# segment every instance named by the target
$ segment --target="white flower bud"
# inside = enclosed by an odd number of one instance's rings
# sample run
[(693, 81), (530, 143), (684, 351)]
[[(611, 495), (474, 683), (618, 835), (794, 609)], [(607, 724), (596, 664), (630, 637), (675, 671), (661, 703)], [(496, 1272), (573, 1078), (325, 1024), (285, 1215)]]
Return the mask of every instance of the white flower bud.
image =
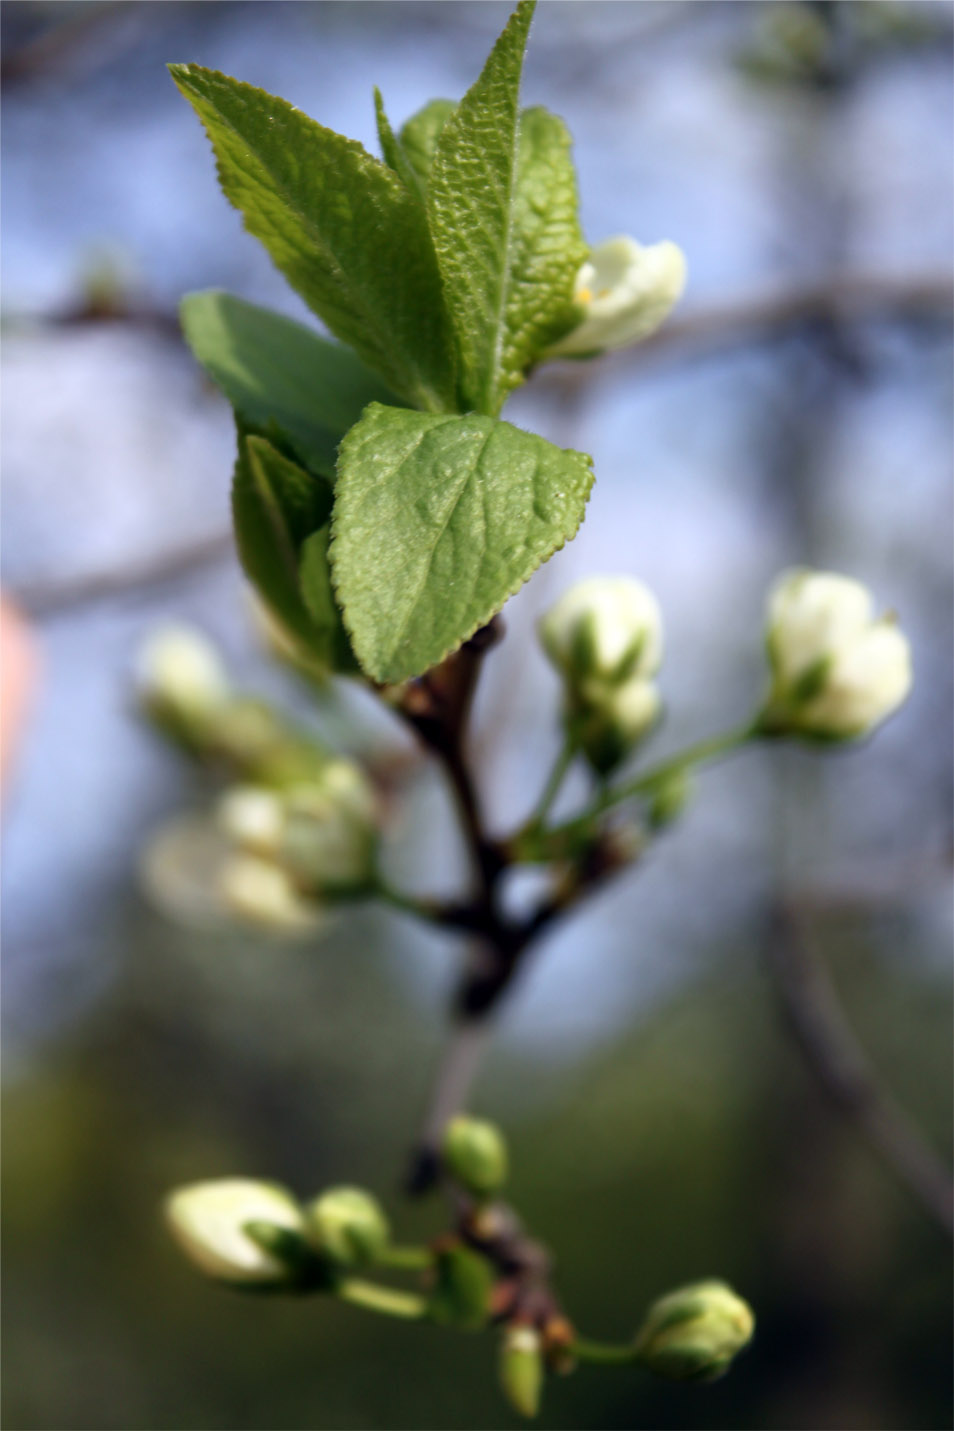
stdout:
[(547, 655), (574, 688), (593, 682), (605, 685), (620, 684), (635, 677), (646, 678), (657, 672), (662, 656), (662, 623), (658, 605), (651, 591), (639, 581), (628, 577), (595, 577), (581, 581), (569, 589), (541, 620), (538, 632)]
[(363, 1189), (351, 1187), (336, 1187), (326, 1191), (307, 1207), (307, 1216), (311, 1231), (322, 1251), (337, 1262), (347, 1266), (357, 1266), (376, 1262), (383, 1254), (390, 1240), (390, 1229), (386, 1216), (375, 1198)]
[(618, 236), (603, 243), (593, 250), (577, 275), (574, 299), (586, 312), (580, 324), (550, 349), (550, 356), (582, 355), (626, 346), (646, 338), (661, 325), (683, 292), (686, 279), (686, 260), (680, 248), (669, 240), (645, 247), (628, 236)]
[(278, 865), (252, 854), (241, 854), (228, 859), (222, 868), (219, 888), (225, 903), (234, 915), (269, 932), (279, 934), (300, 934), (315, 929), (321, 922), (320, 910), (312, 901), (302, 898), (285, 869)]
[(204, 721), (216, 715), (228, 701), (230, 693), (226, 671), (215, 647), (199, 632), (185, 625), (170, 625), (155, 632), (141, 648), (137, 661), (138, 686), (142, 700), (157, 711), (187, 722)]
[(280, 850), (285, 824), (285, 814), (281, 798), (275, 791), (257, 786), (235, 786), (222, 794), (216, 809), (216, 820), (219, 828), (230, 841), (253, 853), (274, 858)]
[(247, 1179), (232, 1178), (195, 1183), (181, 1188), (170, 1195), (165, 1206), (166, 1219), (174, 1237), (191, 1261), (208, 1276), (234, 1283), (267, 1285), (292, 1281), (292, 1273), (287, 1265), (266, 1251), (243, 1230), (247, 1224), (257, 1222), (303, 1234), (305, 1227), (304, 1215), (291, 1194), (279, 1186)]
[(773, 687), (766, 716), (767, 724), (783, 730), (828, 739), (851, 739), (866, 734), (901, 705), (912, 684), (910, 650), (906, 638), (890, 616), (874, 620), (872, 595), (863, 584), (838, 574), (796, 569), (783, 575), (772, 590), (768, 605), (768, 649), (773, 672)]

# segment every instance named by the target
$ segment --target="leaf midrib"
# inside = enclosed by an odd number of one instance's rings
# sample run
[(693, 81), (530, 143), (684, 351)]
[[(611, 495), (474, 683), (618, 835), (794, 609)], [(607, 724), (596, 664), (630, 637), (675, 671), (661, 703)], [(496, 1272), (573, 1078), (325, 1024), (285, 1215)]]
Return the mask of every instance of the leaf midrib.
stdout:
[(506, 232), (504, 242), (505, 263), (502, 268), (497, 309), (492, 372), (489, 376), (490, 390), (485, 393), (485, 401), (491, 416), (497, 416), (503, 405), (504, 396), (499, 393), (503, 354), (506, 337), (506, 317), (511, 283), (514, 218), (514, 192), (517, 160), (519, 149), (520, 113), (517, 107), (510, 160), (508, 186)]

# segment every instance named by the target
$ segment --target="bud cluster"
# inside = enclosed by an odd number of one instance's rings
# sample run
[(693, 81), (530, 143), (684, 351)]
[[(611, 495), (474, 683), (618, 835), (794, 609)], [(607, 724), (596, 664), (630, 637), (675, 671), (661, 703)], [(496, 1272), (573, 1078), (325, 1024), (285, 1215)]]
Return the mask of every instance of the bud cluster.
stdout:
[[(366, 887), (373, 874), (377, 851), (378, 808), (370, 782), (355, 761), (333, 756), (312, 737), (288, 725), (269, 705), (235, 693), (216, 649), (198, 632), (176, 627), (161, 631), (148, 642), (140, 658), (140, 699), (149, 716), (195, 758), (236, 778), (218, 800), (211, 821), (188, 820), (160, 833), (146, 857), (146, 882), (165, 909), (201, 908), (206, 923), (236, 921), (279, 934), (303, 934), (318, 928), (324, 901)], [(199, 878), (195, 856), (201, 847), (201, 889), (192, 897), (182, 891)]]
[[(550, 1257), (542, 1246), (528, 1237), (512, 1208), (493, 1200), (507, 1178), (507, 1143), (495, 1124), (460, 1115), (447, 1125), (441, 1150), (444, 1169), (457, 1186), (455, 1225), (424, 1248), (395, 1246), (388, 1220), (378, 1201), (363, 1188), (336, 1186), (303, 1204), (285, 1187), (241, 1177), (193, 1183), (174, 1191), (165, 1202), (166, 1221), (175, 1241), (195, 1267), (207, 1277), (238, 1290), (328, 1294), (384, 1315), (427, 1320), (462, 1331), (479, 1331), (495, 1321), (502, 1325), (498, 1364), (501, 1389), (516, 1412), (530, 1418), (538, 1413), (547, 1374), (568, 1374), (583, 1360), (637, 1364), (672, 1380), (711, 1380), (722, 1374), (752, 1337), (752, 1311), (724, 1282), (704, 1281), (675, 1291), (653, 1303), (634, 1341), (614, 1348), (583, 1341), (562, 1313), (549, 1282)], [(366, 1279), (378, 1268), (409, 1271), (419, 1282), (412, 1292)]]

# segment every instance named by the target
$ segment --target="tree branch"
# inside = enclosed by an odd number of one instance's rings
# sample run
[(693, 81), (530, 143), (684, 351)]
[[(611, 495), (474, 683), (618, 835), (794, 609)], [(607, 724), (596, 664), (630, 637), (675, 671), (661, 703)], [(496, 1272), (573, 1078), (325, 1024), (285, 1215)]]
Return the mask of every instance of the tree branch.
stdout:
[(774, 910), (767, 945), (767, 962), (782, 1013), (815, 1078), (832, 1103), (843, 1113), (914, 1195), (923, 1208), (948, 1235), (954, 1234), (954, 1184), (946, 1168), (890, 1093), (881, 1086), (844, 1015), (834, 985), (823, 963), (814, 954), (803, 916), (784, 901)]

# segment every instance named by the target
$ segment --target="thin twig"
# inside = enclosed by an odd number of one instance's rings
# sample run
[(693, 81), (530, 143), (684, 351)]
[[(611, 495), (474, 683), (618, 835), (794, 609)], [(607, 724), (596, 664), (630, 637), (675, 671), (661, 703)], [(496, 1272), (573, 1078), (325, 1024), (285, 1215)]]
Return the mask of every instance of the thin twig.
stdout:
[(434, 1082), (430, 1103), (417, 1144), (412, 1153), (406, 1183), (408, 1191), (414, 1196), (432, 1187), (439, 1174), (439, 1150), (446, 1125), (466, 1104), (491, 1034), (489, 1022), (470, 1022), (454, 1024)]
[(781, 903), (774, 912), (768, 941), (767, 962), (784, 1017), (821, 1088), (915, 1196), (923, 1208), (948, 1235), (954, 1234), (954, 1186), (951, 1175), (889, 1092), (883, 1088), (844, 1016), (835, 987), (823, 963), (815, 956), (803, 916), (788, 903)]
[(122, 594), (147, 591), (234, 556), (234, 538), (230, 528), (171, 551), (165, 551), (124, 566), (56, 581), (16, 584), (12, 593), (21, 607), (34, 617), (51, 616)]
[[(740, 299), (729, 304), (700, 306), (672, 317), (650, 338), (627, 350), (601, 358), (600, 362), (615, 371), (625, 371), (662, 359), (724, 349), (785, 336), (794, 331), (821, 323), (844, 325), (877, 319), (911, 322), (951, 322), (954, 305), (954, 280), (948, 273), (924, 274), (918, 276), (836, 275), (801, 288)], [(589, 362), (568, 362), (540, 370), (540, 386), (567, 392), (588, 384), (592, 377)]]

